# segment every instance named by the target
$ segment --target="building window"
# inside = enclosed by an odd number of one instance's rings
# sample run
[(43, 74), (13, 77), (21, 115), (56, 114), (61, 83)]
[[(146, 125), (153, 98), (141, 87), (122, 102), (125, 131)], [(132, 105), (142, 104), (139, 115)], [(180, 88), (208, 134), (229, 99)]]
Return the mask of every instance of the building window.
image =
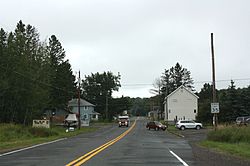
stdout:
[(84, 110), (87, 110), (87, 106), (84, 106)]
[(96, 115), (93, 115), (92, 118), (95, 119), (96, 119)]
[(195, 108), (194, 111), (195, 114), (197, 112)]
[(171, 113), (171, 110), (169, 108), (169, 113)]

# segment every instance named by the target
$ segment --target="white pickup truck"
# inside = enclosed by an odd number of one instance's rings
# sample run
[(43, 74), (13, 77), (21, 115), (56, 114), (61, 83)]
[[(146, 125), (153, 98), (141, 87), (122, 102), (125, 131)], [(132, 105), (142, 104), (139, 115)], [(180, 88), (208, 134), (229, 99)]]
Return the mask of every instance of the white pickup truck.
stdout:
[(130, 124), (129, 116), (125, 115), (126, 116), (118, 116), (118, 119), (119, 127), (126, 126), (127, 128)]

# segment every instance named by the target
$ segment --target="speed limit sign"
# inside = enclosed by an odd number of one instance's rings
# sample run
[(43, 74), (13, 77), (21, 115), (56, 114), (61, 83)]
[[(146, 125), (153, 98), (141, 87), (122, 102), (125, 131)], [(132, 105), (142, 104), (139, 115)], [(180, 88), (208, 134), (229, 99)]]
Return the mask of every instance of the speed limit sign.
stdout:
[(211, 113), (219, 113), (219, 103), (211, 103)]

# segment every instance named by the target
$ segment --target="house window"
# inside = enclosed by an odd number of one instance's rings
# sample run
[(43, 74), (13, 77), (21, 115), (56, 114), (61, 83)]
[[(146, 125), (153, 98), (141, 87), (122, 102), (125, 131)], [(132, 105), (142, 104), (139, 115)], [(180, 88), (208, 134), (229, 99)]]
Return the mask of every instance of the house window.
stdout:
[(92, 118), (95, 119), (96, 119), (96, 115), (92, 115)]
[(87, 110), (87, 106), (84, 106), (84, 110)]
[(194, 109), (194, 113), (196, 113), (196, 109)]
[(169, 108), (169, 113), (171, 113), (171, 110)]

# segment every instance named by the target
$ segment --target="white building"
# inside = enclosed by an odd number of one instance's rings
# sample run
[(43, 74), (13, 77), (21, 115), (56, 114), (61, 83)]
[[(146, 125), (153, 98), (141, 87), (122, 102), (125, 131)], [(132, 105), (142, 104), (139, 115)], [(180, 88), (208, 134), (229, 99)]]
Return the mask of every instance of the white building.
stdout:
[(182, 85), (166, 97), (164, 103), (164, 108), (165, 116), (164, 120), (167, 121), (172, 122), (180, 120), (186, 120), (190, 119), (195, 120), (196, 117), (198, 113), (198, 98), (200, 98), (191, 91), (184, 86)]

